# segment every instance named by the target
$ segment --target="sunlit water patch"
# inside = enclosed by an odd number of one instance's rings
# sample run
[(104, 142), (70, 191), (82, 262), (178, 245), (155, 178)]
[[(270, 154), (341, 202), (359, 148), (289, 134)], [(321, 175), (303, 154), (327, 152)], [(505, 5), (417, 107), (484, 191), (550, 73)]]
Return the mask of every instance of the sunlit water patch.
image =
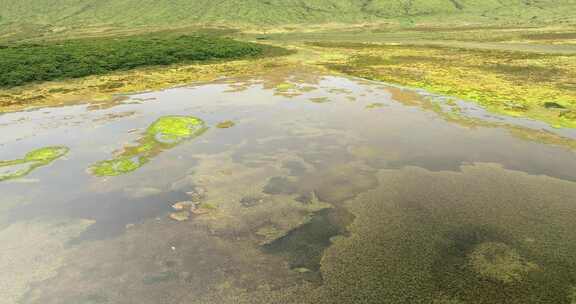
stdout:
[(351, 78), (298, 73), (255, 79), (232, 79), (128, 96), (110, 105), (81, 104), (0, 115), (0, 173), (7, 177), (0, 182), (0, 241), (5, 249), (0, 254), (0, 290), (5, 291), (0, 303), (383, 303), (473, 303), (504, 303), (513, 296), (515, 303), (570, 303), (576, 291), (576, 230), (571, 219), (576, 218), (576, 157), (568, 131), (555, 137), (532, 124), (510, 118), (505, 124), (456, 118), (439, 111), (430, 97), (414, 91)]

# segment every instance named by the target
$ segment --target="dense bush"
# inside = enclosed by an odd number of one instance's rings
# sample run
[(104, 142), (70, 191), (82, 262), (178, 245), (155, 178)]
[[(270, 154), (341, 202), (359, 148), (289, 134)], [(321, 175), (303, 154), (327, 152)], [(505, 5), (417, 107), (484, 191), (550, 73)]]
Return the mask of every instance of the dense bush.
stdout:
[(0, 87), (10, 87), (22, 85), (31, 82), (80, 77), (97, 74), (103, 74), (111, 71), (132, 69), (140, 66), (165, 65), (190, 61), (201, 61), (213, 59), (239, 58), (260, 55), (263, 51), (263, 47), (256, 44), (236, 41), (229, 39), (204, 36), (150, 37), (105, 38), (88, 40), (73, 40), (43, 44), (22, 44), (0, 48)]

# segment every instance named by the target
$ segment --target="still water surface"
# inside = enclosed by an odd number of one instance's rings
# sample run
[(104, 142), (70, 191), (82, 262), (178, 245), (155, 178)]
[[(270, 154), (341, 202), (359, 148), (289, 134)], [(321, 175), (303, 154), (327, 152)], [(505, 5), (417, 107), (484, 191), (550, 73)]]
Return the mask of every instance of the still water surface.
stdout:
[[(0, 303), (452, 303), (576, 303), (576, 153), (568, 147), (569, 139), (548, 144), (531, 140), (540, 124), (507, 118), (507, 125), (491, 123), (504, 120), (466, 103), (463, 112), (469, 111), (485, 122), (454, 119), (433, 110), (428, 96), (402, 88), (337, 76), (294, 73), (280, 77), (232, 79), (127, 96), (111, 103), (89, 103), (0, 114), (0, 160), (20, 160), (29, 152), (42, 147), (67, 146), (67, 155), (32, 170), (28, 175), (0, 182)], [(163, 117), (192, 116), (204, 121), (207, 131), (170, 145), (154, 144), (144, 163), (124, 174), (101, 176), (94, 174), (94, 165), (145, 145), (148, 128)], [(0, 167), (0, 174), (7, 174), (27, 164)], [(566, 137), (576, 137), (571, 130), (549, 130)], [(230, 128), (218, 128), (219, 122), (234, 122)]]

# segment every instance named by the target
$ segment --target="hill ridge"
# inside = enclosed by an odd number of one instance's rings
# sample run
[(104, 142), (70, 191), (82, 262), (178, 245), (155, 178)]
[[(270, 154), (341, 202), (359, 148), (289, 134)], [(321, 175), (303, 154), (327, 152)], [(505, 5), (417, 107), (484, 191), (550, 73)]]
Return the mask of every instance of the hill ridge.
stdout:
[(98, 25), (105, 24), (123, 26), (146, 25), (229, 24), (273, 25), (319, 23), (349, 23), (379, 21), (391, 19), (429, 19), (438, 21), (453, 20), (487, 22), (507, 22), (543, 20), (549, 22), (560, 22), (572, 19), (569, 11), (576, 12), (576, 0), (220, 0), (216, 1), (210, 0), (0, 0), (0, 26), (11, 24), (70, 25)]

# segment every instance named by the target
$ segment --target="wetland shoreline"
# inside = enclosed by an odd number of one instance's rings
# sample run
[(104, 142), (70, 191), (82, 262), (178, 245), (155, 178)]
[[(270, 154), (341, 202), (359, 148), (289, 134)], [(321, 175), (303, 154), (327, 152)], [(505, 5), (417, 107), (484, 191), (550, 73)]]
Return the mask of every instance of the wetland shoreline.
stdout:
[[(566, 108), (529, 109), (521, 115), (509, 115), (476, 103), (399, 85), (403, 78), (388, 82), (366, 80), (367, 73), (409, 78), (411, 74), (382, 73), (390, 68), (431, 70), (458, 54), (486, 63), (484, 53), (474, 50), (403, 45), (310, 44), (303, 41), (285, 42), (273, 37), (263, 42), (290, 50), (277, 56), (143, 68), (63, 81), (54, 81), (1, 90), (6, 105), (0, 115), (0, 217), (0, 240), (7, 249), (0, 253), (0, 289), (9, 291), (0, 303), (47, 304), (82, 303), (258, 304), (355, 303), (403, 303), (450, 304), (539, 303), (572, 304), (576, 296), (576, 186), (576, 141), (572, 129), (554, 124), (552, 115), (574, 110), (570, 99), (557, 104)], [(525, 55), (519, 59), (498, 51), (496, 60), (516, 67), (520, 64), (565, 62), (570, 56)], [(11, 167), (19, 174), (3, 180), (1, 169)], [(526, 83), (548, 73), (535, 67), (533, 79), (515, 79)], [(505, 80), (497, 78), (494, 82), (505, 86)], [(20, 174), (20, 165), (31, 166)]]

